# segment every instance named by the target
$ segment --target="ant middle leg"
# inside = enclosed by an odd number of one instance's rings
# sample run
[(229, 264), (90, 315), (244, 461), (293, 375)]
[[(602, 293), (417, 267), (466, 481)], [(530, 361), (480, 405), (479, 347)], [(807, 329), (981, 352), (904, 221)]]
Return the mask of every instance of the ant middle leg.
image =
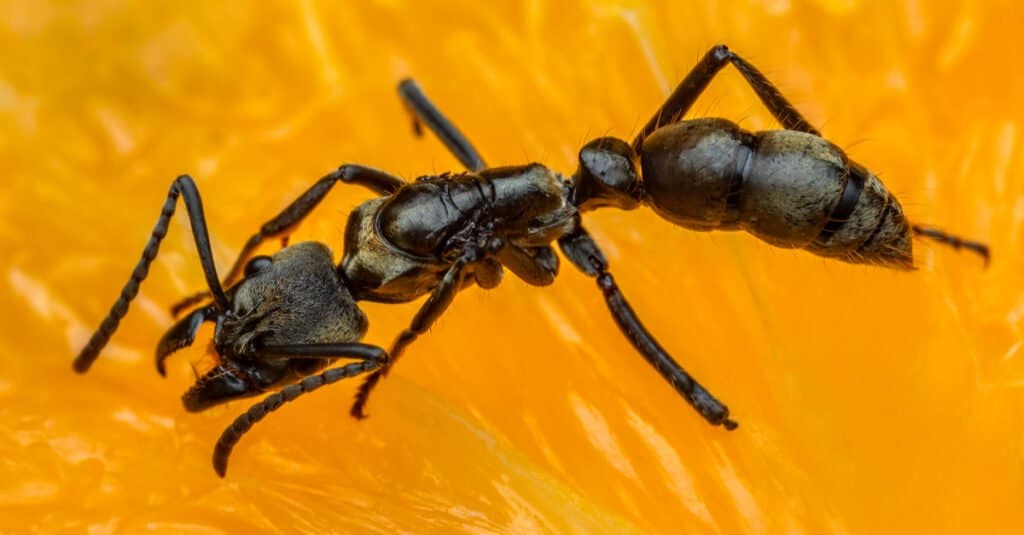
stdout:
[(399, 94), (408, 112), (413, 116), (413, 130), (417, 137), (422, 136), (422, 126), (426, 125), (442, 142), (449, 150), (468, 170), (476, 172), (486, 169), (486, 165), (479, 153), (463, 134), (458, 129), (429, 99), (413, 79), (409, 78), (401, 81), (398, 87)]
[[(272, 238), (282, 238), (285, 245), (287, 235), (307, 216), (313, 211), (336, 183), (341, 182), (363, 186), (380, 195), (391, 195), (406, 183), (403, 180), (385, 172), (365, 166), (347, 164), (324, 176), (277, 215), (262, 225), (257, 233), (253, 234), (245, 244), (224, 279), (224, 286), (229, 287), (241, 277), (246, 263), (265, 240)], [(171, 312), (175, 316), (194, 305), (207, 299), (210, 295), (207, 290), (186, 297), (171, 306)]]
[(725, 46), (720, 44), (710, 49), (681, 82), (635, 138), (632, 145), (638, 153), (647, 137), (657, 129), (680, 120), (689, 110), (717, 73), (729, 63), (733, 64), (772, 114), (785, 128), (820, 136), (820, 134), (758, 69)]
[(722, 425), (728, 430), (734, 430), (739, 424), (729, 418), (729, 409), (712, 395), (676, 362), (661, 346), (643, 325), (627, 301), (608, 270), (608, 263), (595, 241), (577, 221), (576, 230), (559, 239), (559, 244), (566, 257), (585, 274), (596, 279), (612, 315), (620, 329), (634, 347), (686, 400), (704, 418), (713, 425)]
[(366, 378), (358, 390), (349, 414), (357, 419), (363, 419), (367, 416), (364, 409), (372, 391), (378, 383), (390, 370), (400, 357), (404, 349), (429, 329), (438, 318), (446, 311), (463, 285), (468, 266), (481, 260), (479, 253), (475, 250), (467, 250), (445, 273), (440, 283), (434, 290), (414, 317), (410, 325), (399, 334), (388, 353), (389, 358), (380, 369), (376, 370)]

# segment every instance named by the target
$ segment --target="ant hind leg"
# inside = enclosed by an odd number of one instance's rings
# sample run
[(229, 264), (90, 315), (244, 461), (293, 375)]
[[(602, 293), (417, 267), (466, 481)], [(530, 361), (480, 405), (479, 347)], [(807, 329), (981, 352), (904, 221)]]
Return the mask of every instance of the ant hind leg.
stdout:
[(709, 50), (693, 69), (686, 76), (635, 138), (631, 146), (639, 153), (645, 139), (658, 128), (679, 121), (689, 110), (717, 73), (729, 63), (733, 64), (772, 114), (785, 128), (820, 136), (820, 134), (758, 69), (724, 45), (720, 44)]
[(983, 258), (985, 266), (988, 267), (990, 260), (990, 250), (987, 244), (980, 242), (968, 240), (932, 227), (917, 225), (912, 225), (911, 228), (914, 234), (952, 247), (957, 250), (964, 249), (974, 252)]
[(634, 347), (684, 398), (700, 415), (713, 425), (722, 425), (728, 430), (734, 430), (739, 424), (729, 418), (729, 409), (712, 395), (674, 360), (645, 328), (609, 273), (607, 261), (594, 240), (577, 222), (576, 229), (559, 240), (559, 244), (566, 257), (585, 274), (596, 279), (612, 315), (622, 332)]

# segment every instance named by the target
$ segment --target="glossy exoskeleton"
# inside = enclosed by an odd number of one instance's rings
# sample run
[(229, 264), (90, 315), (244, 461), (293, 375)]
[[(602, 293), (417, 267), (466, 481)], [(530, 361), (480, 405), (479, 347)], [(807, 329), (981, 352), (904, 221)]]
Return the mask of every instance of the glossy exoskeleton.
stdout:
[[(474, 284), (486, 289), (497, 287), (506, 269), (533, 286), (551, 285), (560, 267), (553, 243), (576, 268), (595, 279), (617, 324), (641, 355), (711, 424), (735, 429), (729, 410), (691, 377), (647, 332), (615, 283), (604, 255), (582, 225), (580, 214), (603, 206), (629, 210), (646, 204), (667, 221), (695, 230), (745, 230), (775, 246), (797, 248), (842, 261), (905, 269), (913, 267), (911, 236), (916, 234), (977, 252), (988, 259), (987, 246), (907, 222), (899, 203), (877, 177), (822, 137), (758, 70), (722, 45), (707, 53), (631, 143), (605, 136), (582, 147), (577, 172), (567, 178), (540, 164), (489, 169), (475, 149), (409, 79), (398, 86), (418, 133), (424, 124), (438, 136), (470, 172), (421, 177), (410, 183), (381, 171), (357, 165), (344, 165), (322, 178), (249, 239), (221, 285), (213, 261), (200, 197), (190, 176), (176, 178), (139, 263), (112, 310), (74, 362), (75, 371), (87, 372), (125, 314), (158, 250), (179, 196), (184, 200), (209, 290), (185, 299), (174, 308), (175, 314), (211, 298), (176, 323), (157, 345), (156, 362), (161, 375), (169, 354), (192, 343), (203, 322), (215, 322), (213, 344), (220, 364), (199, 378), (183, 397), (186, 410), (200, 411), (213, 405), (278, 389), (235, 420), (218, 441), (213, 458), (216, 471), (223, 477), (230, 452), (243, 433), (272, 410), (306, 392), (342, 378), (369, 372), (350, 413), (359, 418), (371, 391), (409, 345), (445, 311), (459, 291)], [(329, 248), (309, 241), (285, 247), (272, 256), (253, 256), (266, 238), (285, 238), (338, 182), (364, 186), (379, 196), (355, 208), (347, 222), (342, 260), (335, 266)], [(726, 119), (681, 119), (721, 67), (734, 65), (786, 131), (748, 132)], [(389, 351), (359, 342), (368, 325), (357, 301), (406, 302), (429, 295), (407, 329), (399, 334)], [(355, 359), (354, 363), (323, 370), (337, 359)]]

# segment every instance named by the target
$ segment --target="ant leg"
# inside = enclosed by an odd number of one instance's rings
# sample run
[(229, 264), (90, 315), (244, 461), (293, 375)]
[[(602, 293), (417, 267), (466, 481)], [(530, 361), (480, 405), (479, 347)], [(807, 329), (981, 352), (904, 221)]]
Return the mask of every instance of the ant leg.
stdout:
[(366, 344), (353, 343), (341, 344), (317, 344), (260, 348), (259, 355), (264, 358), (284, 358), (296, 356), (330, 358), (354, 358), (362, 361), (327, 370), (320, 374), (307, 377), (302, 380), (268, 396), (241, 415), (228, 427), (224, 430), (215, 447), (213, 455), (213, 465), (216, 472), (222, 479), (225, 475), (230, 454), (243, 435), (256, 423), (285, 403), (292, 401), (302, 395), (345, 378), (365, 373), (378, 368), (388, 360), (388, 355), (382, 348)]
[(210, 246), (208, 233), (201, 200), (196, 186), (191, 176), (183, 175), (174, 180), (171, 186), (157, 222), (144, 249), (142, 256), (117, 300), (104, 320), (74, 361), (73, 367), (76, 372), (83, 373), (89, 369), (116, 330), (121, 320), (128, 311), (130, 303), (138, 293), (140, 284), (148, 274), (149, 266), (158, 253), (160, 244), (167, 232), (170, 220), (174, 213), (178, 197), (182, 197), (188, 214), (194, 238), (205, 277), (217, 309), (221, 311), (229, 309), (229, 302), (219, 282)]
[[(245, 244), (236, 260), (224, 278), (224, 286), (229, 287), (241, 277), (245, 264), (263, 242), (270, 238), (286, 236), (318, 205), (337, 182), (341, 182), (363, 186), (382, 196), (392, 194), (406, 183), (401, 179), (379, 170), (357, 165), (342, 165), (338, 169), (322, 178), (276, 216), (262, 225), (258, 232), (252, 235)], [(176, 316), (184, 310), (208, 298), (209, 292), (203, 291), (186, 297), (171, 306), (172, 315)]]
[(398, 86), (398, 92), (407, 110), (412, 115), (414, 132), (417, 137), (422, 136), (422, 125), (425, 124), (442, 142), (449, 150), (468, 170), (476, 172), (486, 169), (486, 165), (479, 153), (458, 129), (440, 111), (429, 99), (413, 79), (403, 79)]
[(631, 343), (652, 366), (712, 425), (722, 425), (728, 430), (734, 430), (738, 424), (728, 418), (729, 409), (714, 397), (677, 363), (660, 345), (642, 324), (609, 273), (606, 259), (592, 238), (581, 226), (577, 225), (576, 230), (559, 239), (559, 245), (568, 259), (588, 276), (595, 277), (615, 321)]
[[(380, 170), (360, 165), (347, 164), (341, 166), (338, 170), (324, 178), (321, 182), (333, 175), (335, 179), (345, 183), (362, 186), (381, 196), (387, 196), (393, 194), (407, 183), (400, 178)], [(295, 206), (302, 197), (291, 205)], [(310, 190), (316, 189), (315, 184)]]
[(723, 45), (717, 45), (708, 51), (705, 55), (680, 83), (674, 91), (635, 138), (631, 146), (639, 153), (645, 139), (658, 128), (679, 121), (686, 113), (718, 72), (728, 63), (733, 64), (772, 114), (786, 129), (795, 130), (819, 136), (820, 134), (758, 69)]
[(553, 283), (559, 267), (559, 260), (551, 247), (546, 246), (523, 249), (511, 244), (506, 245), (496, 253), (497, 260), (503, 265), (509, 268), (515, 275), (528, 284), (535, 286), (547, 286)]
[(915, 234), (950, 246), (957, 250), (963, 248), (976, 253), (984, 259), (985, 266), (988, 267), (990, 260), (990, 251), (988, 246), (984, 243), (964, 239), (958, 236), (944, 232), (944, 231), (934, 228), (917, 225), (912, 225), (912, 230)]
[(357, 419), (364, 419), (366, 415), (364, 409), (370, 395), (377, 384), (390, 370), (400, 357), (405, 348), (429, 329), (432, 325), (448, 308), (463, 285), (465, 267), (480, 260), (475, 249), (465, 252), (446, 272), (440, 283), (414, 317), (409, 327), (402, 331), (395, 340), (389, 352), (389, 360), (379, 369), (366, 378), (358, 390), (349, 414)]

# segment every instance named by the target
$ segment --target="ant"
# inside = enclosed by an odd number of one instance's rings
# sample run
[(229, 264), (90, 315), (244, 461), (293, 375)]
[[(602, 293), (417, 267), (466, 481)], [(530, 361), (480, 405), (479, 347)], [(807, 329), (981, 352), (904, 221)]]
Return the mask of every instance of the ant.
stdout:
[[(444, 313), (459, 291), (475, 284), (487, 290), (498, 286), (506, 269), (532, 286), (550, 286), (559, 270), (559, 259), (552, 246), (555, 241), (568, 261), (596, 282), (617, 325), (639, 353), (711, 424), (736, 429), (727, 407), (708, 392), (664, 350), (642, 324), (614, 280), (606, 258), (581, 223), (581, 213), (603, 207), (631, 210), (646, 204), (667, 221), (694, 230), (744, 230), (773, 245), (804, 250), (830, 259), (913, 270), (912, 233), (975, 252), (989, 260), (988, 246), (908, 222), (899, 203), (878, 178), (820, 135), (759, 70), (721, 44), (708, 51), (631, 143), (610, 136), (593, 140), (580, 149), (578, 170), (567, 178), (540, 164), (490, 168), (458, 129), (430, 102), (412, 79), (401, 82), (398, 90), (419, 136), (426, 124), (470, 172), (419, 177), (413, 183), (372, 168), (347, 163), (325, 176), (250, 237), (222, 283), (215, 267), (199, 192), (190, 176), (175, 179), (140, 260), (110, 312), (74, 361), (75, 371), (86, 373), (114, 332), (156, 256), (179, 197), (183, 199), (209, 291), (186, 298), (171, 309), (176, 313), (200, 304), (168, 330), (156, 346), (156, 367), (162, 376), (168, 355), (191, 344), (204, 321), (216, 323), (212, 346), (220, 363), (198, 379), (182, 398), (187, 411), (196, 412), (224, 402), (276, 390), (239, 417), (222, 433), (213, 453), (214, 470), (223, 478), (231, 451), (244, 433), (270, 412), (308, 392), (347, 377), (368, 373), (350, 412), (361, 419), (370, 394), (408, 347)], [(785, 130), (750, 132), (723, 118), (681, 119), (713, 78), (726, 65), (733, 64)], [(363, 186), (379, 196), (354, 208), (347, 221), (342, 260), (335, 266), (329, 247), (316, 241), (287, 245), (287, 236), (339, 182)], [(360, 342), (368, 323), (356, 302), (406, 303), (430, 294), (389, 350)], [(259, 246), (269, 238), (282, 238), (285, 247), (272, 256), (254, 256)], [(338, 359), (356, 360), (343, 366), (323, 370)]]

